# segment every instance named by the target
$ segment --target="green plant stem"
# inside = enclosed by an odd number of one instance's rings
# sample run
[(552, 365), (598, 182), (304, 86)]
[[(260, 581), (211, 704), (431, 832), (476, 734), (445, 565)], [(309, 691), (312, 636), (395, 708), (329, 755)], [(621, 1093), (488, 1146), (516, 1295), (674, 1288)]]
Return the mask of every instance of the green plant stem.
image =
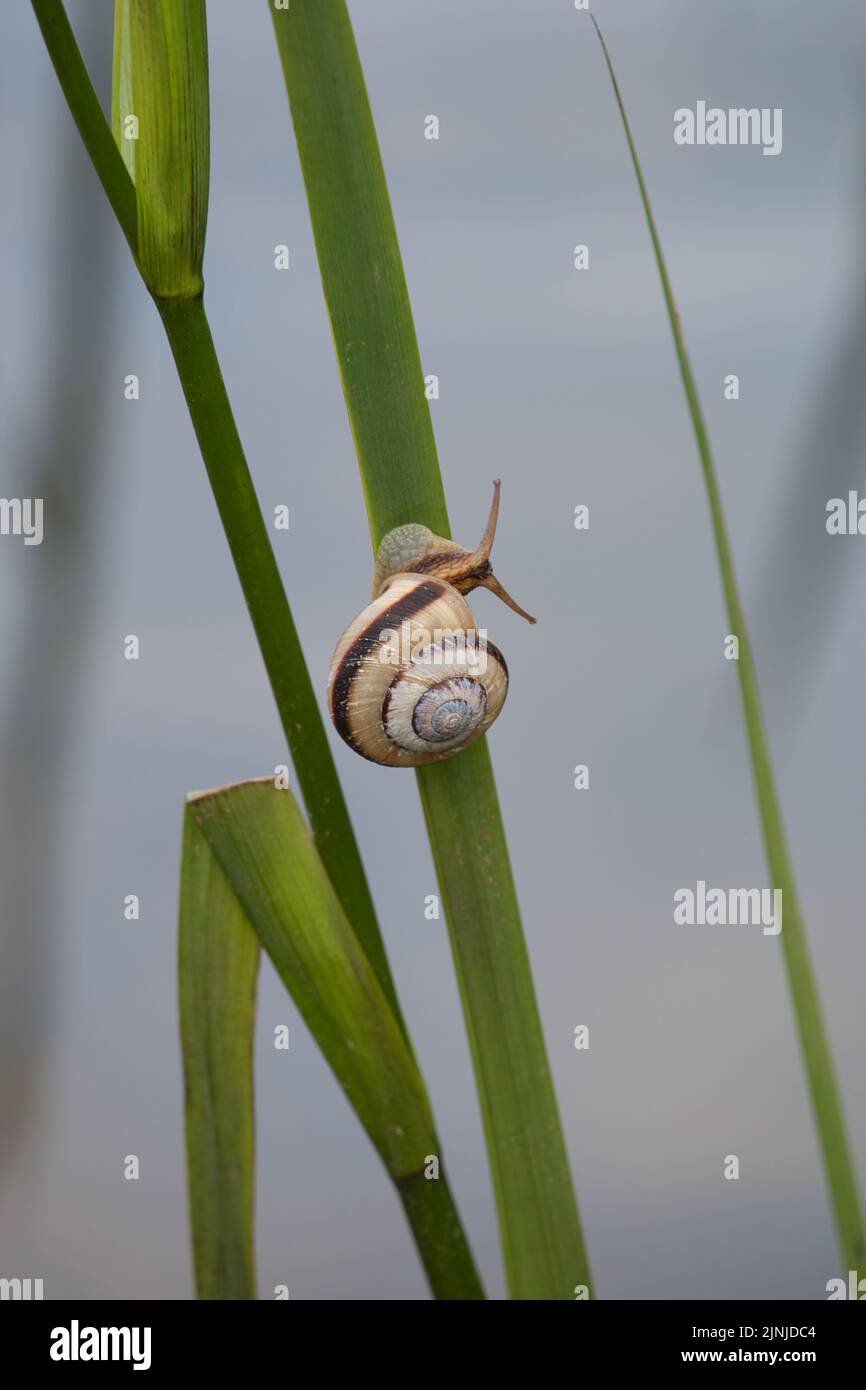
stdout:
[[(374, 543), (393, 526), (414, 520), (448, 536), (448, 517), (404, 272), (374, 125), (347, 9), (342, 0), (294, 0), (289, 11), (271, 11), (291, 107), (320, 266)], [(450, 761), (419, 770), (418, 781), (447, 919), (475, 1068), (496, 1196), (510, 1293), (517, 1299), (572, 1299), (576, 1284), (590, 1285), (589, 1271), (550, 1074), (487, 745), (480, 741)]]
[(776, 793), (754, 659), (739, 592), (709, 437), (658, 232), (626, 112), (607, 46), (595, 18), (591, 16), (605, 57), (637, 181), (670, 322), (676, 354), (705, 481), (730, 630), (739, 640), (738, 670), (746, 730), (765, 848), (773, 884), (782, 891), (783, 921), (781, 940), (796, 1022), (841, 1246), (849, 1268), (862, 1268), (866, 1252), (863, 1217), (835, 1071), (809, 951), (779, 802)]
[(424, 768), (419, 774), (419, 786), (445, 909), (477, 1079), (512, 1296), (519, 1299), (574, 1298), (576, 1284), (591, 1285), (533, 983), (531, 967), (516, 905), (516, 896), (487, 744), (482, 739), (455, 759)]
[(279, 712), (323, 864), (398, 1019), (401, 1015), (359, 852), (299, 640), (227, 396), (202, 299), (156, 301), (167, 334), (191, 418)]
[(394, 1181), (395, 1186), (433, 1294), (437, 1300), (460, 1301), (480, 1301), (485, 1299), (485, 1294), (473, 1261), (445, 1173), (441, 1169), (436, 1180), (428, 1179), (423, 1170)]

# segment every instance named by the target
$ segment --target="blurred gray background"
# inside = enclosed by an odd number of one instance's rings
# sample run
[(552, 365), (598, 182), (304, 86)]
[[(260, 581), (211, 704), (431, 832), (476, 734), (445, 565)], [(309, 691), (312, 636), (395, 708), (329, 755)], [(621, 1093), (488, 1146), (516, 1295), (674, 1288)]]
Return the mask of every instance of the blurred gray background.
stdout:
[[(456, 536), (469, 545), (481, 534), (494, 475), (504, 480), (496, 572), (540, 623), (531, 630), (484, 592), (472, 602), (511, 666), (511, 699), (490, 737), (552, 1063), (600, 1298), (819, 1298), (840, 1267), (777, 942), (754, 928), (675, 927), (671, 894), (682, 885), (767, 885), (733, 665), (722, 659), (725, 620), (704, 492), (636, 189), (605, 69), (589, 20), (567, 0), (357, 0), (351, 7), (392, 193), (425, 367), (441, 377), (434, 418)], [(0, 394), (3, 495), (46, 497), (44, 545), (0, 542), (0, 870), (2, 874), (0, 1274), (44, 1278), (46, 1297), (190, 1298), (175, 981), (176, 900), (184, 793), (268, 771), (286, 756), (277, 718), (162, 331), (68, 116), (28, 4), (8, 7), (0, 64), (0, 152), (4, 173)], [(863, 868), (866, 540), (826, 537), (824, 502), (864, 481), (866, 18), (859, 0), (793, 7), (782, 0), (597, 0), (648, 178), (714, 441), (802, 899), (861, 1177), (866, 1178)], [(208, 306), (226, 381), (264, 510), (288, 503), (292, 529), (273, 540), (323, 707), (328, 660), (338, 634), (367, 600), (371, 563), (361, 492), (326, 316), (283, 84), (266, 8), (211, 0), (212, 186), (206, 264)], [(299, 1299), (422, 1299), (427, 1289), (398, 1203), (371, 1147), (268, 965), (263, 968), (258, 1054), (258, 1258), (262, 1298), (281, 1282)], [(424, 898), (436, 888), (413, 777), (364, 763), (333, 738), (401, 995), (432, 1096), (453, 1185), (491, 1296), (505, 1296), (483, 1136), (444, 922), (425, 921)], [(784, 150), (676, 147), (672, 112), (697, 103), (784, 108)], [(106, 93), (113, 4), (87, 0), (69, 11)], [(291, 1026), (291, 1051), (272, 1050), (274, 1024)], [(273, 270), (273, 247), (291, 246), (291, 271)], [(575, 243), (589, 244), (590, 271), (572, 269)], [(123, 919), (126, 894), (140, 894), (141, 921)], [(740, 375), (740, 401), (723, 400), (723, 377)], [(740, 1156), (740, 1181), (722, 1179), (725, 1154)], [(590, 765), (590, 790), (573, 790), (575, 764)], [(140, 376), (141, 400), (124, 401), (125, 374)], [(590, 532), (574, 532), (576, 504), (590, 506)], [(439, 143), (422, 138), (427, 113), (441, 118)], [(122, 658), (127, 633), (140, 636), (140, 662)], [(141, 1180), (124, 1181), (123, 1159), (138, 1154)], [(572, 1047), (578, 1023), (590, 1026), (590, 1051)]]

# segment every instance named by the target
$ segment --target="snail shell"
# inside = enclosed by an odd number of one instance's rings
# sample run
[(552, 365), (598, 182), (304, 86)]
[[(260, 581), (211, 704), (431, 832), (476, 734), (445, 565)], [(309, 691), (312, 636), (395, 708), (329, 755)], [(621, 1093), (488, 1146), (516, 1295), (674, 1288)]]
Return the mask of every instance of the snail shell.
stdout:
[(416, 524), (398, 527), (383, 538), (377, 554), (373, 600), (343, 632), (332, 658), (328, 689), (329, 710), (337, 732), (357, 753), (381, 765), (415, 767), (449, 758), (479, 738), (499, 715), (508, 690), (508, 670), (501, 652), (476, 628), (475, 617), (462, 594), (479, 585), (490, 588), (531, 623), (535, 621), (512, 601), (492, 574), (489, 558), (498, 512), (499, 486), (496, 482), (489, 524), (477, 550), (468, 551)]

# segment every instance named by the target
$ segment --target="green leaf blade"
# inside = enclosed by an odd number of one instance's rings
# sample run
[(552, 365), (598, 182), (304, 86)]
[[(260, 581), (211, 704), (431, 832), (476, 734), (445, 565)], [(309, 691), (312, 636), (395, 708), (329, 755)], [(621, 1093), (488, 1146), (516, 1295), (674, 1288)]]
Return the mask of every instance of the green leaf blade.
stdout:
[[(313, 216), (313, 231), (349, 415), (362, 472), (371, 536), (375, 548), (385, 531), (408, 522), (422, 522), (441, 535), (449, 535), (447, 509), (404, 270), (373, 118), (346, 6), (342, 2), (320, 5), (313, 0), (296, 0), (288, 11), (271, 10), (290, 101), (304, 180)], [(328, 208), (327, 224), (314, 211), (318, 208)]]
[(260, 945), (190, 812), (185, 813), (179, 922), (179, 976), (181, 1041), (183, 1053), (188, 1184), (197, 1292), (200, 1299), (255, 1299), (253, 1251), (254, 1131), (253, 1106), (253, 1044)]
[(313, 841), (291, 792), (276, 789), (272, 779), (262, 779), (189, 799), (188, 809), (264, 947), (393, 1177), (402, 1178), (423, 1168), (426, 1154), (435, 1151), (435, 1129), (419, 1071), (369, 962), (347, 920), (319, 860)]
[(186, 813), (241, 912), (263, 946), (384, 1163), (400, 1197), (435, 1297), (476, 1300), (484, 1297), (444, 1172), (427, 1177), (430, 1157), (442, 1158), (424, 1083), (408, 1041), (326, 875), (313, 840), (291, 792), (276, 789), (272, 779), (260, 779), (188, 798)]
[(757, 671), (737, 582), (735, 568), (709, 436), (660, 239), (627, 114), (608, 48), (596, 19), (591, 15), (610, 77), (640, 195), (673, 338), (673, 342), (707, 492), (711, 524), (730, 629), (739, 639), (738, 671), (745, 728), (765, 850), (773, 887), (781, 889), (783, 906), (782, 949), (799, 1039), (840, 1245), (849, 1268), (861, 1268), (866, 1258), (866, 1230), (835, 1070), (800, 906), (798, 891), (773, 772), (760, 697)]
[[(373, 543), (396, 525), (419, 521), (445, 537), (450, 531), (414, 325), (378, 143), (347, 9), (343, 1), (294, 0), (289, 11), (272, 12), (308, 198), (319, 263), (362, 480)], [(592, 1286), (550, 1075), (491, 764), (483, 739), (449, 761), (418, 770), (418, 782), (448, 922), (475, 1068), (497, 1200), (509, 1289), (518, 1298), (572, 1299), (576, 1285)]]
[[(136, 188), (139, 266), (147, 286), (157, 298), (196, 297), (203, 289), (202, 271), (209, 191), (209, 103), (207, 38), (204, 0), (116, 0), (112, 109), (112, 130)], [(135, 121), (134, 134), (126, 126)]]
[(512, 1298), (574, 1298), (576, 1285), (590, 1286), (587, 1259), (525, 942), (515, 907), (516, 896), (486, 742), (481, 740), (454, 760), (425, 768), (418, 782), (439, 876), (476, 1071)]

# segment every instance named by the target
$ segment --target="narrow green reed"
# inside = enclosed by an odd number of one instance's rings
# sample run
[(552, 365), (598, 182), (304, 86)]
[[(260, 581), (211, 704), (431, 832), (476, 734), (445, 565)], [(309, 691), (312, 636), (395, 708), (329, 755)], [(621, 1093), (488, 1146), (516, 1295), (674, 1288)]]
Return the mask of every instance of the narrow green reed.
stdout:
[(608, 50), (596, 19), (591, 15), (607, 65), (637, 181), (670, 322), (676, 354), (705, 481), (730, 630), (739, 640), (738, 671), (752, 770), (772, 885), (782, 891), (783, 923), (781, 940), (797, 1028), (842, 1252), (848, 1268), (862, 1269), (866, 1255), (864, 1222), (832, 1056), (811, 961), (779, 802), (776, 793), (754, 659), (739, 592), (709, 437), (658, 232), (624, 104)]
[(323, 863), (398, 1017), (399, 1007), (363, 866), (293, 616), (285, 593), (228, 398), (202, 298), (156, 300), (175, 362), (184, 395), (293, 759), (300, 787)]
[[(373, 543), (394, 526), (413, 521), (425, 524), (442, 536), (450, 535), (444, 493), (403, 266), (374, 124), (347, 8), (343, 0), (294, 0), (287, 11), (271, 11), (289, 97), (325, 295), (362, 478)], [(511, 1297), (522, 1299), (574, 1299), (577, 1285), (591, 1290), (590, 1275), (548, 1061), (488, 749), (483, 739), (446, 762), (419, 769), (418, 784), (444, 905), (478, 1085)]]

